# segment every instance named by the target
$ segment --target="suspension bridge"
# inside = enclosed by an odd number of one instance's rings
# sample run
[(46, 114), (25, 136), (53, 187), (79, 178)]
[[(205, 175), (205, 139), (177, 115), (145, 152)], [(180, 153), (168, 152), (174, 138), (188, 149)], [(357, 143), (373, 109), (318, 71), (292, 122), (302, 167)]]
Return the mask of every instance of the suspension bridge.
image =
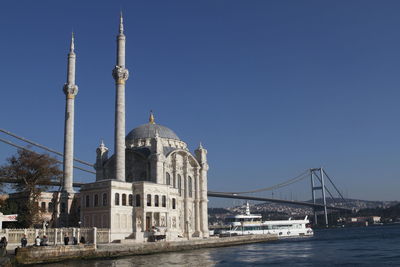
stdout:
[[(271, 186), (247, 191), (227, 192), (208, 191), (208, 196), (210, 197), (234, 199), (276, 203), (284, 205), (301, 206), (312, 208), (314, 215), (314, 224), (318, 224), (318, 214), (322, 212), (325, 226), (328, 226), (328, 210), (335, 211), (343, 211), (347, 212), (352, 210), (350, 208), (337, 205), (337, 198), (343, 203), (347, 202), (333, 180), (321, 166), (320, 168), (311, 168), (292, 178), (278, 184)], [(311, 189), (311, 201), (304, 201), (281, 199), (254, 195), (258, 193), (272, 192), (273, 195), (274, 190), (285, 188), (293, 184), (300, 182), (305, 180), (309, 180), (309, 185)], [(63, 153), (50, 148), (0, 128), (0, 132), (8, 136), (61, 157), (63, 157)], [(75, 162), (87, 167), (72, 166), (77, 170), (92, 174), (96, 173), (86, 167), (93, 168), (93, 164), (76, 158), (73, 158)], [(1, 137), (0, 142), (21, 149), (37, 153), (37, 152), (25, 146), (16, 144)], [(4, 177), (0, 177), (0, 183), (20, 183), (21, 181)], [(45, 185), (54, 186), (60, 186), (62, 181), (49, 181)], [(78, 188), (86, 183), (81, 182), (74, 182), (73, 186)], [(330, 205), (326, 202), (328, 197), (332, 200)], [(58, 163), (63, 163), (59, 159)], [(319, 192), (320, 198), (317, 198)]]

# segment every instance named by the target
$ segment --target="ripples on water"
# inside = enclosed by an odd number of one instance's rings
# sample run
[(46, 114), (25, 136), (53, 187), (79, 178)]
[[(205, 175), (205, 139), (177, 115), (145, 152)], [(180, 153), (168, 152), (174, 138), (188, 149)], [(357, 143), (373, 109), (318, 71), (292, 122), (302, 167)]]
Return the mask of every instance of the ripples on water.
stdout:
[(107, 267), (116, 266), (120, 267), (143, 266), (187, 266), (191, 267), (200, 266), (204, 267), (211, 266), (400, 266), (400, 226), (379, 226), (375, 227), (316, 230), (314, 237), (310, 238), (244, 245), (231, 247), (208, 249), (202, 249), (183, 252), (158, 254), (142, 256), (135, 256), (109, 260), (72, 261), (56, 264), (44, 265), (48, 267), (59, 267), (76, 266), (85, 267), (89, 266), (100, 267)]

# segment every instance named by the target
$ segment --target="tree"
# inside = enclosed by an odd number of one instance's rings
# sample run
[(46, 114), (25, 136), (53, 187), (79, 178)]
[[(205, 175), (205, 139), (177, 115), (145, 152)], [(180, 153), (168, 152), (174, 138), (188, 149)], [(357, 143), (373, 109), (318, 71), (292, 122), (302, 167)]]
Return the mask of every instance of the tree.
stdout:
[(23, 192), (26, 196), (25, 201), (21, 202), (18, 209), (18, 222), (24, 227), (30, 227), (39, 222), (39, 208), (38, 201), (41, 193), (49, 188), (49, 182), (54, 181), (60, 181), (63, 172), (58, 168), (58, 163), (56, 159), (46, 154), (39, 154), (29, 150), (19, 149), (16, 154), (7, 159), (7, 164), (0, 167), (0, 176), (16, 181), (11, 186), (18, 192)]

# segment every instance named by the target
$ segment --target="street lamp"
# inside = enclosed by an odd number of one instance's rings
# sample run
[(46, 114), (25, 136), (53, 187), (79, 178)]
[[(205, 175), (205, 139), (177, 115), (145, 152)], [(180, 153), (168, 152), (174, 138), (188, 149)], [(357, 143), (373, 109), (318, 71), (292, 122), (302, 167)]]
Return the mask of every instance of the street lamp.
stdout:
[(43, 221), (43, 234), (46, 235), (46, 228), (48, 225), (47, 221)]

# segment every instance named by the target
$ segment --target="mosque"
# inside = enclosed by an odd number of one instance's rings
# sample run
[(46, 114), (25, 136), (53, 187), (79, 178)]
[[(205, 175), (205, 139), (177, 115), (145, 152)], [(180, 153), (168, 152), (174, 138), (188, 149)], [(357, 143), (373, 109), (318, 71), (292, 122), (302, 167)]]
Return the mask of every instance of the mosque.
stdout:
[(81, 227), (88, 227), (109, 228), (111, 233), (111, 240), (123, 240), (144, 241), (156, 231), (161, 233), (169, 240), (178, 240), (196, 238), (205, 238), (209, 237), (208, 222), (207, 173), (208, 169), (207, 158), (207, 150), (200, 145), (192, 154), (187, 148), (187, 144), (183, 141), (170, 129), (155, 122), (154, 115), (150, 114), (149, 122), (131, 130), (126, 136), (125, 125), (125, 85), (129, 75), (125, 65), (125, 50), (126, 38), (124, 34), (123, 18), (121, 14), (117, 39), (117, 54), (116, 65), (112, 72), (116, 88), (115, 113), (115, 137), (114, 155), (109, 156), (107, 147), (102, 142), (96, 150), (96, 161), (94, 166), (96, 171), (96, 181), (83, 185), (78, 193), (73, 188), (74, 100), (79, 90), (75, 82), (75, 66), (74, 37), (72, 37), (68, 60), (67, 82), (63, 88), (66, 98), (64, 144), (64, 172), (60, 202), (60, 209), (58, 213), (60, 224), (71, 224), (72, 220), (71, 215), (78, 209)]

